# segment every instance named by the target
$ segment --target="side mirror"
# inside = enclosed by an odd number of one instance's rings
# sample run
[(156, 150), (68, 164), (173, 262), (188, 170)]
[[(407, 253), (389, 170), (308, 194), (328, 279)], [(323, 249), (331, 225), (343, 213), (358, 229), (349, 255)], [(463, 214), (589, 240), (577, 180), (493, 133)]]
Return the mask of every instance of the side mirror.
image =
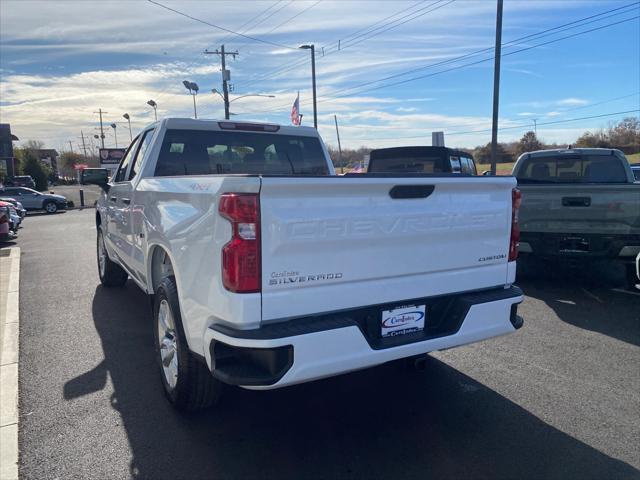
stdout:
[(91, 184), (100, 186), (106, 193), (109, 189), (109, 173), (108, 169), (100, 168), (90, 168), (82, 170), (81, 179), (81, 184)]
[(482, 172), (482, 175), (485, 176), (489, 176), (491, 175), (491, 171), (490, 170), (486, 170)]

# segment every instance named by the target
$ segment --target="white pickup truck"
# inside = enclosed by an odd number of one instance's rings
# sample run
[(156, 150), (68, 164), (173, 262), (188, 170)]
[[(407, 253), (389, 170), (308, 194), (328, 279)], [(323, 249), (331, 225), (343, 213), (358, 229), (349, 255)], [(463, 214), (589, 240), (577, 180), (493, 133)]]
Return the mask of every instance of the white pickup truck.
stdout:
[(104, 191), (96, 210), (97, 250), (100, 281), (106, 287), (121, 286), (130, 278), (152, 298), (156, 351), (161, 378), (168, 399), (177, 409), (192, 410), (213, 404), (225, 383), (252, 389), (272, 389), (314, 380), (510, 333), (523, 326), (516, 307), (523, 299), (522, 291), (514, 285), (519, 230), (517, 223), (519, 195), (514, 177), (476, 177), (457, 174), (373, 174), (337, 176), (316, 129), (266, 124), (169, 118), (146, 127), (133, 142), (111, 180), (104, 169), (86, 169), (83, 182), (100, 185)]

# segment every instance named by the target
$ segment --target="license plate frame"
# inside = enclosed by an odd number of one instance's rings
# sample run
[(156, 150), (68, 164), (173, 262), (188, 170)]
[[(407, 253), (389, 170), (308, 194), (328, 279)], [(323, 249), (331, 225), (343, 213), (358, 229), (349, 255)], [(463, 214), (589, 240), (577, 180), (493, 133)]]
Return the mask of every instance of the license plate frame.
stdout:
[(427, 314), (428, 310), (426, 304), (410, 304), (408, 305), (402, 305), (391, 308), (387, 310), (382, 309), (380, 312), (380, 338), (390, 338), (415, 333), (420, 333), (424, 331), (427, 323)]

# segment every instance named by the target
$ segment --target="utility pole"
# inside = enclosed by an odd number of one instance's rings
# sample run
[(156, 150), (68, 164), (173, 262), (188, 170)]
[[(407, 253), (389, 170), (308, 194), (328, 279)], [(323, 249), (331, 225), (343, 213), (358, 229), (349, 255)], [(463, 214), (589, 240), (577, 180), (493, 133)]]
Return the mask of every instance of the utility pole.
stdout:
[(534, 126), (534, 132), (537, 138), (537, 119), (534, 118), (533, 120)]
[(102, 117), (103, 113), (106, 114), (109, 112), (103, 112), (100, 107), (98, 112), (92, 112), (95, 114), (99, 114), (100, 118), (100, 132), (101, 144), (102, 148), (106, 148), (104, 146), (104, 141), (105, 137), (103, 129), (103, 121)]
[(502, 22), (503, 10), (503, 0), (497, 0), (496, 32), (495, 39), (494, 77), (493, 102), (492, 132), (491, 153), (491, 175), (496, 175), (497, 151), (498, 122), (499, 102), (500, 69), (501, 51)]
[(68, 142), (69, 144), (71, 153), (74, 153), (73, 149), (72, 142), (70, 139)]
[(339, 133), (337, 118), (337, 115), (334, 114), (334, 118), (336, 130), (338, 144), (339, 152), (339, 162), (341, 166), (341, 173), (344, 173), (344, 167), (342, 163), (342, 155), (340, 138)]
[(203, 53), (210, 55), (219, 55), (221, 58), (222, 75), (223, 85), (223, 95), (225, 114), (225, 119), (228, 120), (230, 119), (229, 101), (228, 90), (228, 83), (230, 79), (230, 71), (226, 69), (226, 56), (228, 55), (233, 56), (234, 60), (239, 54), (238, 51), (232, 52), (225, 52), (224, 44), (223, 46), (222, 44), (220, 50), (216, 50), (212, 52), (207, 50)]
[(87, 157), (87, 152), (84, 135), (82, 129), (81, 131), (81, 135), (83, 151), (84, 152), (85, 160)]

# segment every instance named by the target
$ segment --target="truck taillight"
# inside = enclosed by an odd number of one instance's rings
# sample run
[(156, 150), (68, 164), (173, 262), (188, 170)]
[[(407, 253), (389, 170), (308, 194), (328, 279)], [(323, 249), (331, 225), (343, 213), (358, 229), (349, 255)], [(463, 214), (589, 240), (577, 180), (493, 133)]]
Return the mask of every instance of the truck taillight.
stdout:
[(520, 191), (515, 187), (512, 191), (512, 210), (511, 227), (509, 251), (509, 261), (515, 261), (518, 256), (518, 252), (520, 237), (520, 231), (518, 218), (522, 195)]
[(237, 293), (253, 293), (261, 291), (260, 271), (261, 263), (260, 230), (259, 218), (260, 218), (259, 198), (258, 194), (237, 193), (226, 193), (221, 195), (218, 212), (232, 223), (232, 239), (222, 248), (222, 278), (223, 284), (227, 290)]

